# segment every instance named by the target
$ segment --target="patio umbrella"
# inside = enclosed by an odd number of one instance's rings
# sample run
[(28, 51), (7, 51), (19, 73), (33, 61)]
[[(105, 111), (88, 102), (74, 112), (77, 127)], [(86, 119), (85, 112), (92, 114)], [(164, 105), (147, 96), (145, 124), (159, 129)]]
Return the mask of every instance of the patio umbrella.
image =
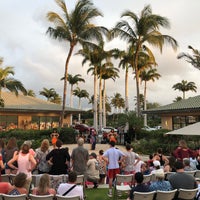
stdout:
[(186, 126), (182, 128), (175, 130), (165, 133), (167, 135), (192, 135), (190, 136), (195, 135), (200, 135), (200, 122), (196, 122), (198, 123), (195, 123), (191, 125)]

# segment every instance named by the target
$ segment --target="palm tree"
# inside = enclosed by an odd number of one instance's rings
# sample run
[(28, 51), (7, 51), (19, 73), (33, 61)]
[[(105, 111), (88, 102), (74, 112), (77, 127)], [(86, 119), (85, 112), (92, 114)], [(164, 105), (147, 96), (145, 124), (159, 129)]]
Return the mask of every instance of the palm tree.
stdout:
[(34, 91), (30, 89), (31, 90), (27, 90), (27, 96), (36, 97), (36, 95)]
[(60, 15), (54, 12), (48, 12), (47, 16), (48, 20), (54, 24), (54, 27), (48, 27), (47, 33), (52, 37), (56, 39), (61, 40), (68, 42), (70, 46), (65, 65), (63, 94), (62, 111), (60, 126), (63, 127), (63, 121), (64, 117), (66, 100), (67, 88), (67, 82), (68, 68), (69, 62), (73, 52), (75, 46), (80, 43), (81, 44), (86, 41), (89, 41), (93, 39), (97, 39), (97, 41), (102, 40), (102, 36), (101, 32), (108, 30), (105, 27), (96, 26), (90, 22), (95, 18), (102, 15), (98, 9), (94, 7), (93, 3), (89, 0), (79, 0), (75, 6), (74, 10), (70, 14), (64, 1), (65, 0), (54, 0), (61, 9), (63, 13)]
[(117, 111), (118, 113), (118, 110), (124, 108), (125, 106), (125, 102), (120, 93), (115, 93), (111, 100), (111, 103)]
[(177, 46), (177, 43), (175, 39), (168, 35), (164, 35), (159, 31), (160, 27), (167, 28), (170, 26), (168, 19), (159, 15), (152, 14), (152, 11), (150, 5), (148, 5), (144, 7), (144, 8), (141, 12), (141, 16), (139, 17), (134, 13), (130, 11), (126, 11), (122, 13), (121, 17), (126, 17), (127, 21), (125, 20), (118, 22), (116, 26), (112, 30), (112, 36), (115, 37), (119, 36), (122, 40), (123, 39), (129, 43), (133, 48), (134, 46), (134, 52), (132, 52), (134, 62), (133, 62), (132, 66), (134, 70), (136, 80), (137, 96), (137, 116), (140, 116), (141, 113), (140, 108), (140, 100), (139, 79), (139, 69), (138, 65), (139, 61), (139, 54), (142, 50), (148, 52), (148, 54), (152, 54), (151, 50), (144, 44), (148, 44), (147, 43), (159, 48), (162, 53), (163, 44), (164, 46), (165, 42), (167, 42), (172, 45), (172, 46), (175, 50)]
[(197, 88), (194, 82), (187, 82), (187, 80), (182, 80), (181, 82), (177, 83), (171, 87), (175, 90), (178, 90), (183, 92), (183, 99), (185, 99), (185, 92), (190, 91), (197, 92), (196, 90)]
[(177, 96), (175, 99), (176, 100), (173, 100), (174, 103), (182, 100), (183, 98), (181, 96)]
[[(86, 90), (82, 90), (78, 87), (74, 90), (73, 91), (73, 95), (77, 96), (79, 99), (79, 109), (81, 109), (81, 99), (84, 98), (89, 98), (89, 94)], [(79, 113), (79, 121), (80, 123), (81, 116)]]
[[(145, 70), (141, 71), (139, 77), (140, 75), (141, 81), (141, 82), (144, 81), (144, 110), (146, 110), (146, 105), (147, 101), (146, 103), (147, 97), (146, 99), (147, 95), (146, 96), (147, 88), (147, 82), (151, 80), (152, 81), (154, 82), (156, 78), (158, 80), (161, 76), (158, 72), (157, 74), (157, 69), (153, 68), (154, 69), (151, 69), (147, 71)], [(148, 125), (147, 124), (147, 116), (148, 115), (144, 114), (144, 126)]]
[(102, 100), (103, 104), (103, 127), (106, 127), (106, 80), (111, 79), (115, 81), (116, 78), (120, 76), (118, 74), (119, 70), (118, 69), (113, 67), (108, 67), (110, 68), (106, 68), (103, 72), (102, 74), (103, 84), (103, 92), (102, 97), (103, 95), (103, 102)]
[(191, 49), (193, 54), (191, 55), (187, 53), (180, 53), (177, 57), (178, 59), (185, 58), (187, 62), (191, 64), (196, 68), (200, 70), (200, 52), (198, 50), (193, 48), (192, 46), (188, 46), (189, 49)]
[(55, 89), (53, 88), (48, 89), (44, 87), (43, 86), (43, 90), (38, 92), (40, 93), (39, 94), (47, 98), (47, 101), (50, 101), (53, 97), (54, 99), (54, 97), (56, 93)]
[[(13, 67), (8, 66), (4, 68), (0, 68), (0, 106), (3, 107), (4, 107), (4, 101), (1, 96), (2, 89), (6, 89), (10, 91), (10, 92), (14, 92), (17, 97), (19, 91), (21, 91), (25, 96), (27, 93), (27, 92), (25, 88), (21, 82), (20, 81), (10, 77), (8, 76), (13, 75), (15, 74), (13, 68)], [(3, 58), (0, 58), (0, 65), (4, 64), (3, 63)]]
[(52, 98), (51, 96), (50, 102), (57, 104), (59, 104), (60, 105), (62, 101), (61, 98), (61, 96), (55, 92), (54, 96)]

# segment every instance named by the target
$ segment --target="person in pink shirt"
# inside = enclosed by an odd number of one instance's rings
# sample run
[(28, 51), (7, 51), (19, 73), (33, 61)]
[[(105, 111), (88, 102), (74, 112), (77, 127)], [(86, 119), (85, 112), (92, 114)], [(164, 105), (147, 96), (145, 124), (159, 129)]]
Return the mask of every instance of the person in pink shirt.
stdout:
[[(25, 187), (27, 190), (28, 191), (29, 191), (31, 182), (32, 180), (32, 172), (36, 165), (37, 164), (35, 159), (31, 153), (29, 153), (30, 146), (26, 144), (23, 144), (20, 151), (14, 155), (12, 159), (7, 163), (9, 167), (10, 167), (17, 170), (17, 174), (19, 174), (21, 172), (25, 173), (27, 175), (27, 179)], [(16, 161), (17, 161), (18, 167), (17, 167), (12, 164)]]

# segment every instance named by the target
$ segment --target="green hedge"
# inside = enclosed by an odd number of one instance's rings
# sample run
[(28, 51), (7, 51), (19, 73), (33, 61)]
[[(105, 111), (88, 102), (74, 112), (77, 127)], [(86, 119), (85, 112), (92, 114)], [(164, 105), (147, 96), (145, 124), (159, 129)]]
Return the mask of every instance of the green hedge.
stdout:
[[(50, 135), (52, 132), (52, 130), (24, 130), (14, 129), (16, 130), (12, 130), (5, 132), (0, 132), (0, 138), (4, 139), (5, 143), (6, 142), (12, 137), (15, 137), (17, 140), (18, 147), (20, 147), (26, 139), (27, 140), (31, 140), (32, 142), (32, 148), (36, 149), (37, 148), (40, 146), (42, 140), (45, 139), (49, 139), (50, 143), (51, 141)], [(60, 128), (62, 129), (58, 129), (59, 137), (60, 140), (65, 144), (72, 144), (76, 142), (76, 138), (77, 132), (72, 128)]]

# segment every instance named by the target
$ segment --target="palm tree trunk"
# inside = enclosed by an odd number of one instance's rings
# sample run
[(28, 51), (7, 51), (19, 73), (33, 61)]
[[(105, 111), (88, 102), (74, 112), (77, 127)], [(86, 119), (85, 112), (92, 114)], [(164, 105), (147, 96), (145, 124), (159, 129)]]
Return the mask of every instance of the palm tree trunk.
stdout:
[(105, 90), (106, 86), (104, 85), (106, 85), (106, 81), (104, 79), (103, 86), (103, 127), (106, 127), (106, 91)]
[[(70, 96), (70, 106), (72, 109), (73, 105), (73, 85), (71, 85)], [(70, 114), (70, 125), (72, 125), (73, 121), (73, 116), (74, 115)]]
[(64, 81), (63, 95), (62, 110), (60, 122), (60, 126), (63, 127), (63, 123), (65, 112), (66, 99), (67, 89), (67, 83), (68, 67), (69, 61), (71, 57), (73, 50), (74, 46), (70, 46), (70, 48), (67, 58), (65, 65)]
[(125, 111), (128, 112), (129, 110), (128, 94), (128, 67), (126, 68), (125, 77)]
[(93, 114), (93, 120), (94, 120), (93, 124), (94, 122), (93, 126), (94, 126), (97, 131), (98, 129), (98, 124), (97, 119), (98, 121), (97, 112), (97, 71), (96, 73), (97, 69), (95, 66), (94, 79), (94, 99)]
[[(145, 81), (144, 92), (144, 109), (145, 111), (147, 106), (146, 103), (147, 105), (146, 99), (146, 95), (147, 85), (147, 81)], [(144, 114), (144, 126), (147, 126), (147, 114)]]
[[(79, 113), (78, 117), (78, 121), (81, 122), (81, 114)], [(81, 98), (79, 98), (79, 109), (81, 109)]]
[(101, 131), (102, 127), (102, 79), (100, 76), (99, 83), (99, 128)]

